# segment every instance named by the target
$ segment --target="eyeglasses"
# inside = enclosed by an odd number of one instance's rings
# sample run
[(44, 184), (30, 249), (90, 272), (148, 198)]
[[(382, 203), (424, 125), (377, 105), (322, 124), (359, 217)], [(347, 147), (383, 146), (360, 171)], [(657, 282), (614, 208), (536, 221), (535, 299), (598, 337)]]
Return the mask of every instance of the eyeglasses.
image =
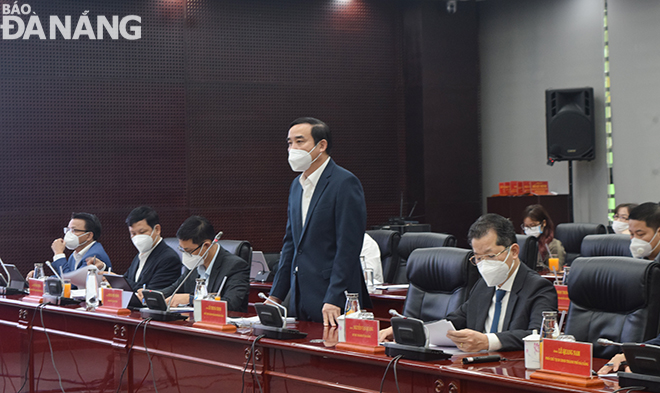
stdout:
[(67, 234), (69, 232), (74, 232), (74, 234), (78, 232), (86, 233), (88, 231), (84, 230), (77, 229), (65, 227), (63, 229), (64, 234)]
[(470, 262), (475, 266), (480, 262), (487, 259), (490, 260), (497, 258), (500, 255), (509, 249), (512, 246), (508, 246), (503, 250), (496, 254), (484, 255), (475, 255), (469, 258)]
[(628, 221), (629, 219), (629, 217), (624, 215), (621, 215), (621, 216), (617, 214), (618, 215), (614, 215), (613, 218), (615, 220), (617, 220), (622, 219), (620, 220)]
[(178, 246), (179, 251), (183, 254), (187, 254), (190, 257), (194, 256), (191, 254), (193, 253), (199, 249), (205, 244), (203, 243), (193, 250), (189, 252), (185, 250), (185, 249), (180, 246)]
[(521, 224), (521, 228), (524, 232), (524, 230), (528, 230), (538, 226), (542, 224), (539, 223), (537, 223), (531, 226), (526, 226), (523, 224)]

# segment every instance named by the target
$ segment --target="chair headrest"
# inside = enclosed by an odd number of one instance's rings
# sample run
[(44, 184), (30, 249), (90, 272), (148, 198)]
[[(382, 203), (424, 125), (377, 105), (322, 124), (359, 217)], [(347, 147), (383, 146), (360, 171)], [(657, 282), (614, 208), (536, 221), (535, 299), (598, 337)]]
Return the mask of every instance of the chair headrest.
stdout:
[(651, 283), (649, 278), (653, 270), (660, 269), (660, 265), (652, 261), (623, 257), (582, 257), (576, 259), (572, 265), (568, 277), (568, 291), (571, 302), (581, 307), (597, 311), (614, 312), (627, 312), (637, 309), (646, 305), (648, 301), (649, 285), (657, 285), (657, 283)]
[(606, 234), (606, 228), (603, 224), (585, 223), (564, 223), (557, 225), (554, 237), (560, 240), (566, 251), (572, 253), (580, 253), (581, 242), (586, 235), (595, 234)]
[(589, 235), (585, 236), (582, 242), (580, 254), (585, 257), (598, 256), (621, 256), (632, 257), (629, 246), (631, 240), (629, 235), (607, 234), (600, 234), (598, 235)]
[(368, 235), (372, 237), (377, 243), (381, 252), (381, 259), (386, 258), (392, 255), (395, 250), (396, 252), (401, 237), (400, 233), (396, 231), (386, 230), (370, 230), (366, 231)]
[(473, 255), (471, 250), (449, 247), (436, 247), (434, 248), (422, 248), (414, 250), (409, 256), (407, 264), (407, 275), (409, 282), (422, 290), (426, 292), (452, 292), (458, 288), (465, 286), (468, 281), (468, 268), (470, 263), (468, 259)]
[(407, 232), (402, 235), (398, 250), (398, 255), (403, 259), (408, 259), (412, 251), (419, 248), (440, 247), (455, 247), (456, 243), (456, 239), (453, 235), (428, 232)]

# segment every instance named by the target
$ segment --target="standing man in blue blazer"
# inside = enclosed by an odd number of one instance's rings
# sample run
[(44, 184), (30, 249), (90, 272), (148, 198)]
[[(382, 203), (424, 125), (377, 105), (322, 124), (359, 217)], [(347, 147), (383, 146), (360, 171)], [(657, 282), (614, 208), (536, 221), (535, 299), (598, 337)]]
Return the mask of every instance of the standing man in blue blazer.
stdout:
[(311, 320), (335, 327), (337, 318), (342, 314), (346, 301), (345, 292), (359, 293), (361, 307), (372, 307), (364, 281), (359, 257), (366, 225), (366, 207), (361, 183), (352, 173), (335, 164), (329, 155), (332, 145), (329, 127), (323, 122), (314, 118), (306, 117), (297, 119), (291, 124), (287, 138), (290, 165), (293, 171), (303, 173), (291, 183), (288, 205), (288, 217), (279, 266), (273, 282), (270, 299), (279, 303), (290, 291), (289, 312), (301, 320)]
[[(51, 246), (54, 254), (53, 259), (53, 266), (59, 271), (60, 265), (64, 273), (73, 271), (85, 265), (91, 264), (95, 264), (100, 271), (105, 270), (111, 267), (110, 259), (98, 239), (101, 234), (101, 225), (99, 220), (95, 215), (87, 213), (73, 213), (68, 225), (64, 230), (65, 236), (54, 240)], [(74, 250), (68, 259), (66, 257), (64, 253), (65, 249)]]

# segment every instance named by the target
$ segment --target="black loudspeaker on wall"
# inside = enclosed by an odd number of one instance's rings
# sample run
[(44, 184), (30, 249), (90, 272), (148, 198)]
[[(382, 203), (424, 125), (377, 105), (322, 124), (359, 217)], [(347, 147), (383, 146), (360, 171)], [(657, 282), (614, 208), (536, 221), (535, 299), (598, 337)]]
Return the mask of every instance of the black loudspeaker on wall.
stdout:
[(548, 164), (551, 165), (556, 161), (594, 160), (595, 156), (595, 137), (593, 88), (586, 87), (569, 89), (546, 90), (546, 127)]

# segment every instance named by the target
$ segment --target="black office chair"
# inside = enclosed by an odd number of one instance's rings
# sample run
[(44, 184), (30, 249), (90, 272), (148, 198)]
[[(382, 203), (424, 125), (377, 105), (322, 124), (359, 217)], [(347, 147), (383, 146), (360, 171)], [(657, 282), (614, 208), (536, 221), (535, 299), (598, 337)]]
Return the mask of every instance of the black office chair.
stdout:
[(653, 261), (622, 257), (582, 257), (575, 260), (568, 276), (568, 293), (571, 301), (566, 324), (566, 333), (574, 336), (578, 342), (593, 342), (593, 357), (608, 358), (619, 352), (619, 347), (605, 347), (597, 344), (598, 338), (605, 338), (617, 342), (643, 342), (657, 336), (660, 316), (660, 264)]
[(581, 251), (580, 253), (582, 257), (611, 256), (617, 256), (632, 257), (630, 250), (630, 235), (604, 234), (603, 235), (588, 235), (584, 237), (581, 246)]
[(179, 245), (178, 238), (174, 237), (169, 237), (167, 238), (163, 238), (163, 241), (178, 254), (180, 259), (181, 259), (181, 252), (179, 249)]
[(407, 283), (406, 266), (407, 260), (412, 252), (416, 249), (420, 248), (441, 247), (455, 247), (457, 242), (456, 238), (453, 235), (429, 232), (407, 232), (402, 235), (398, 248), (399, 264), (393, 282), (397, 284)]
[(244, 260), (251, 266), (252, 260), (252, 248), (251, 244), (247, 241), (237, 240), (219, 240), (218, 242), (223, 248), (229, 252), (234, 254), (240, 257)]
[(518, 245), (520, 249), (519, 254), (519, 259), (531, 269), (536, 270), (537, 269), (538, 251), (538, 241), (536, 237), (530, 236), (517, 234), (516, 236)]
[(560, 240), (566, 252), (566, 256), (565, 265), (570, 266), (573, 260), (580, 256), (581, 246), (582, 241), (585, 236), (593, 234), (606, 234), (606, 230), (605, 226), (601, 224), (585, 223), (561, 223), (555, 229), (555, 238)]
[(473, 254), (471, 250), (449, 247), (430, 248), (416, 249), (409, 255), (407, 267), (407, 277), (410, 283), (403, 309), (404, 315), (428, 321), (443, 319), (467, 300), (469, 293), (479, 276), (477, 268), (468, 261)]
[(400, 233), (398, 231), (384, 230), (369, 230), (365, 232), (376, 241), (380, 250), (384, 284), (385, 283), (393, 283), (396, 275), (398, 264), (399, 266), (398, 248), (401, 237)]

